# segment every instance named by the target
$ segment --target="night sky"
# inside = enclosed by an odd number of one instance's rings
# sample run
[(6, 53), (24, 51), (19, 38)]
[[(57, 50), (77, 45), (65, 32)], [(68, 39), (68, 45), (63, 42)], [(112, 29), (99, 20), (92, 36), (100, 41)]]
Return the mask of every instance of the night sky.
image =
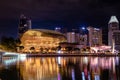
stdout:
[(111, 15), (116, 15), (119, 21), (120, 21), (120, 0), (1, 0), (0, 3), (0, 36), (3, 35), (11, 36), (16, 37), (17, 35), (17, 31), (19, 20), (20, 14), (24, 14), (28, 17), (32, 19), (32, 28), (37, 28), (54, 29), (55, 26), (64, 27), (70, 29), (84, 26), (85, 27), (91, 26), (96, 27), (101, 27), (107, 29), (108, 26), (107, 25)]

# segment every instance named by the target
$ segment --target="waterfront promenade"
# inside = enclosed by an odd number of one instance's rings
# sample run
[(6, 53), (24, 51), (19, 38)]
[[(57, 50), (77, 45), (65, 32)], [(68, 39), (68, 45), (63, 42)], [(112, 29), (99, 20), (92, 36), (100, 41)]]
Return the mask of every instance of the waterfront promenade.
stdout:
[(103, 57), (111, 57), (120, 56), (120, 53), (116, 54), (108, 53), (104, 54), (106, 53), (18, 53), (6, 52), (2, 52), (0, 55), (4, 57), (8, 56), (6, 57), (12, 57), (20, 55), (25, 55), (27, 57), (75, 57), (79, 56), (77, 57), (82, 56), (93, 56), (98, 57), (96, 56)]
[(68, 56), (73, 57), (71, 56), (75, 57), (74, 56), (76, 57), (79, 56), (77, 57), (82, 56), (94, 56), (98, 57), (96, 56), (107, 57), (111, 57), (114, 56), (112, 57), (119, 56), (120, 56), (119, 54), (106, 54), (102, 53), (98, 54), (92, 53), (85, 54), (87, 53), (83, 53), (77, 54), (79, 53), (74, 54), (76, 53), (72, 54), (56, 54), (58, 53), (54, 54), (37, 54), (33, 53), (35, 54), (26, 54), (27, 57), (70, 57)]

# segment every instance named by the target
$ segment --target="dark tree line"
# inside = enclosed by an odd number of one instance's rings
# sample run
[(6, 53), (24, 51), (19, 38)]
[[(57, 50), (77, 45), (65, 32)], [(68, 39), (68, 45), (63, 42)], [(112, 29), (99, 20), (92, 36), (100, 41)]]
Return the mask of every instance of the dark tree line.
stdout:
[(20, 42), (21, 43), (19, 39), (15, 39), (12, 37), (7, 37), (3, 36), (2, 38), (1, 36), (1, 40), (0, 44), (2, 49), (8, 51), (16, 51), (16, 47), (19, 46)]

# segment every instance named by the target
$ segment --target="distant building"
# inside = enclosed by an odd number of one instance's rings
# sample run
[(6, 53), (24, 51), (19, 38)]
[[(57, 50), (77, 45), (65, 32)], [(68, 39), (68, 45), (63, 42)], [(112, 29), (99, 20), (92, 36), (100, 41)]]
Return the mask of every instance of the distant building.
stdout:
[(87, 44), (87, 35), (82, 35), (78, 33), (72, 32), (68, 32), (66, 38), (67, 36), (67, 42), (70, 43), (79, 43), (77, 44), (82, 45), (86, 46)]
[(88, 40), (89, 46), (95, 46), (102, 45), (102, 29), (90, 27), (87, 28), (89, 33), (88, 34)]
[(31, 20), (22, 14), (20, 17), (20, 19), (18, 29), (18, 36), (20, 39), (23, 34), (25, 32), (30, 29), (31, 29)]
[(66, 36), (67, 36), (67, 42), (72, 43), (76, 43), (77, 41), (75, 39), (75, 32), (68, 32)]
[(72, 43), (79, 43), (80, 41), (80, 34), (78, 33), (72, 32), (68, 32), (66, 36), (67, 38), (67, 42)]
[(80, 35), (80, 37), (79, 44), (82, 45), (87, 46), (88, 41), (88, 37), (86, 33), (85, 35)]
[(120, 36), (119, 23), (118, 18), (117, 20), (116, 16), (111, 16), (110, 20), (108, 24), (108, 45), (112, 47), (113, 49), (115, 46), (115, 49), (120, 50)]

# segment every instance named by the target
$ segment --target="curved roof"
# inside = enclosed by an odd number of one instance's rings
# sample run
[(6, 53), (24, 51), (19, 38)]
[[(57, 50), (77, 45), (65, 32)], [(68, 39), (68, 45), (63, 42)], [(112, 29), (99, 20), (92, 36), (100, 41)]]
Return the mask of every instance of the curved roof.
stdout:
[(33, 31), (38, 32), (42, 32), (41, 36), (46, 36), (44, 35), (49, 36), (53, 36), (58, 37), (56, 35), (64, 37), (66, 36), (62, 34), (62, 33), (51, 30), (43, 29), (30, 29), (23, 34), (25, 34), (26, 33), (30, 35), (30, 34), (33, 35), (35, 33), (31, 33), (32, 31), (35, 32)]
[(30, 31), (40, 31), (41, 32), (54, 34), (63, 35), (62, 33), (51, 30), (43, 29), (31, 29), (28, 31), (32, 30)]

